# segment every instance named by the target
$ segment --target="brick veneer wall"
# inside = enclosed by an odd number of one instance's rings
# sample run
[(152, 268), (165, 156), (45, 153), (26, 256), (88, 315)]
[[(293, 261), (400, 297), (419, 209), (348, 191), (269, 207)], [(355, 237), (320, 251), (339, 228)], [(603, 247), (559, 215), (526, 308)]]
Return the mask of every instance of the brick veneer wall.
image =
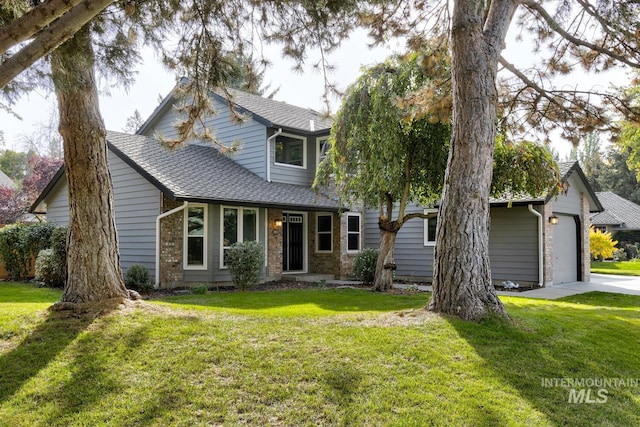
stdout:
[[(183, 223), (184, 213), (181, 211), (160, 219), (160, 288), (172, 288), (184, 285), (183, 268)], [(164, 194), (162, 197), (162, 211), (163, 213), (182, 205), (183, 203), (170, 200)]]
[(543, 206), (542, 212), (543, 220), (542, 218), (543, 226), (543, 246), (544, 268), (543, 266), (544, 282), (545, 287), (553, 283), (554, 253), (553, 242), (553, 225), (549, 222), (548, 218), (553, 215), (553, 202), (549, 202)]
[[(353, 275), (353, 264), (357, 253), (347, 253), (347, 246), (348, 248), (347, 239), (348, 239), (347, 234), (348, 227), (347, 226), (347, 219), (348, 215), (346, 213), (340, 216), (340, 226), (341, 230), (340, 235), (340, 271), (338, 276), (343, 279), (351, 278)], [(362, 250), (364, 243), (364, 216), (361, 212), (360, 223), (360, 247)]]
[(341, 229), (340, 216), (334, 212), (332, 215), (332, 249), (331, 253), (319, 253), (316, 251), (317, 227), (317, 217), (324, 213), (317, 213), (313, 212), (309, 214), (309, 245), (308, 249), (309, 257), (309, 272), (317, 274), (334, 274), (337, 278), (341, 276), (340, 268), (339, 264), (340, 258)]
[(268, 209), (268, 242), (267, 265), (267, 274), (269, 278), (280, 279), (282, 275), (282, 257), (283, 243), (282, 226), (278, 227), (275, 224), (276, 220), (282, 221), (283, 213), (281, 209)]

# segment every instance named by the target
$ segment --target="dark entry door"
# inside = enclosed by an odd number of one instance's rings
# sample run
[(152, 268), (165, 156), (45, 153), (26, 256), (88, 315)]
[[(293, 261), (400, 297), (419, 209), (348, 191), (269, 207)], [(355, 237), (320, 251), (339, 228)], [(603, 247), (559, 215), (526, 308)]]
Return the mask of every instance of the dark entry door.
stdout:
[(303, 247), (303, 215), (299, 214), (283, 213), (283, 271), (302, 271), (304, 254)]

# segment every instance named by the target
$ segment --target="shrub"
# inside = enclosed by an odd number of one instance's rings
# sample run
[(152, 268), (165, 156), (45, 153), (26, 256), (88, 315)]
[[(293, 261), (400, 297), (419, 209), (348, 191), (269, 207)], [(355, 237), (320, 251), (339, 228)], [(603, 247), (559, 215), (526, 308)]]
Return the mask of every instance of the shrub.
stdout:
[(208, 291), (208, 286), (205, 284), (199, 284), (191, 288), (191, 292), (194, 294), (206, 294)]
[(627, 259), (627, 254), (624, 249), (620, 248), (615, 250), (613, 255), (613, 259), (615, 262), (626, 261)]
[(249, 286), (257, 284), (262, 275), (264, 267), (264, 248), (259, 242), (253, 241), (236, 243), (229, 248), (226, 253), (226, 263), (230, 271), (232, 279), (235, 285), (243, 291)]
[(0, 258), (2, 259), (10, 279), (15, 280), (25, 279), (29, 273), (32, 257), (31, 253), (28, 249), (26, 234), (26, 225), (17, 224), (15, 225), (10, 225), (0, 228)]
[(354, 261), (353, 272), (355, 277), (365, 283), (373, 283), (375, 277), (376, 265), (379, 253), (378, 249), (365, 248), (357, 255)]
[(625, 251), (627, 259), (633, 259), (638, 257), (639, 253), (638, 245), (637, 243), (635, 244), (625, 243), (623, 244), (622, 244), (621, 248)]
[[(55, 224), (43, 222), (41, 223), (37, 223), (29, 226), (24, 230), (25, 234), (24, 238), (25, 250), (29, 252), (33, 258), (36, 256), (43, 250), (51, 247), (52, 236), (55, 229), (58, 228)], [(66, 233), (65, 235), (65, 243), (66, 241)]]
[(36, 258), (35, 273), (35, 279), (45, 284), (43, 286), (63, 288), (66, 278), (66, 266), (52, 248), (41, 250)]
[(132, 264), (127, 270), (125, 279), (125, 283), (128, 289), (131, 289), (140, 292), (144, 293), (152, 291), (154, 288), (147, 267), (139, 264)]
[(590, 231), (590, 252), (592, 257), (599, 260), (612, 258), (615, 247), (617, 242), (613, 240), (610, 233), (591, 228)]

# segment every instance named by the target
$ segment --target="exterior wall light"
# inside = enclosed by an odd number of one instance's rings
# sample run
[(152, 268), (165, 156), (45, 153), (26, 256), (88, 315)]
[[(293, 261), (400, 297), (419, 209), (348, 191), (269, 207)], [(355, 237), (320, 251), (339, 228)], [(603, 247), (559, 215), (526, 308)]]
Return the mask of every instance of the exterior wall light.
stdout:
[(559, 218), (555, 215), (553, 215), (549, 217), (549, 223), (552, 225), (557, 225), (559, 222)]
[(275, 220), (274, 223), (275, 227), (279, 228), (282, 227), (283, 223), (283, 221), (281, 220)]

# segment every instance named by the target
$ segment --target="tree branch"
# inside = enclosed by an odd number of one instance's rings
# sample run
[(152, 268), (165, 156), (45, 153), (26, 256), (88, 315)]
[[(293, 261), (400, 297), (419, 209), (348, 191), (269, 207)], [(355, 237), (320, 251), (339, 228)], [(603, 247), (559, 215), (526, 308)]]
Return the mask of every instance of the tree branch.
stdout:
[(34, 40), (0, 65), (0, 89), (4, 88), (11, 80), (38, 60), (72, 37), (75, 33), (114, 1), (115, 0), (85, 0), (62, 16), (47, 28), (41, 31)]
[(577, 46), (582, 46), (610, 57), (620, 62), (633, 68), (640, 68), (640, 63), (631, 61), (624, 56), (605, 48), (578, 38), (564, 30), (542, 6), (538, 1), (532, 0), (522, 0), (522, 4), (535, 13), (549, 25), (549, 27), (564, 39)]
[(50, 0), (42, 3), (0, 29), (0, 54), (7, 52), (7, 50), (37, 33), (84, 0)]
[(429, 219), (429, 214), (419, 213), (412, 213), (406, 215), (402, 218), (402, 222), (405, 223), (410, 220), (416, 218)]

